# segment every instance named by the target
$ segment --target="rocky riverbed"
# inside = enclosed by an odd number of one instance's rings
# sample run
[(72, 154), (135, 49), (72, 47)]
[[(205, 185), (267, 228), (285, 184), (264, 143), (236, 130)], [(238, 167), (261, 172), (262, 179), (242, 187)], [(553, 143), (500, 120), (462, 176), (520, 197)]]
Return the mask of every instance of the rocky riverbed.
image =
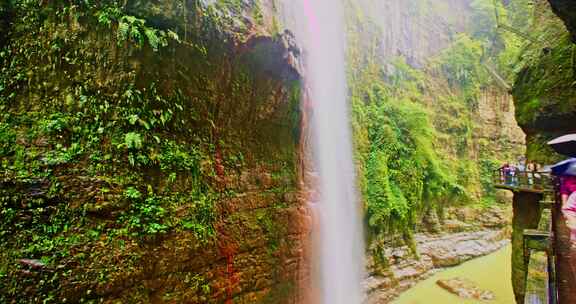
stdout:
[(407, 245), (386, 247), (382, 255), (388, 267), (383, 268), (373, 261), (369, 261), (369, 267), (372, 271), (365, 284), (368, 294), (367, 304), (388, 303), (404, 291), (408, 289), (418, 282), (429, 277), (443, 268), (455, 266), (472, 259), (492, 253), (509, 244), (510, 228), (510, 217), (508, 208), (491, 208), (486, 210), (462, 209), (452, 210), (440, 226), (443, 229), (417, 233), (414, 238), (416, 245), (412, 247)]

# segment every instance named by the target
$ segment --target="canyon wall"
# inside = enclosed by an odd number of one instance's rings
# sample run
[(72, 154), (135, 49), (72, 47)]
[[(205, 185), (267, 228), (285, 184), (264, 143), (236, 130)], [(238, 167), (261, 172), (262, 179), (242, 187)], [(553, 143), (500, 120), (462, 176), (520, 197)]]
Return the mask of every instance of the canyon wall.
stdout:
[(273, 1), (236, 1), (205, 4), (199, 1), (130, 1), (99, 1), (94, 5), (84, 1), (13, 1), (11, 6), (2, 2), (1, 12), (14, 17), (0, 32), (4, 47), (0, 53), (0, 190), (0, 303), (232, 303), (289, 303), (297, 296), (305, 230), (303, 203), (299, 193), (300, 81), (299, 52), (290, 33), (280, 31)]
[[(516, 162), (525, 152), (525, 137), (516, 120), (512, 96), (482, 65), (482, 47), (477, 27), (496, 26), (491, 6), (477, 7), (474, 1), (423, 1), (361, 1), (350, 4), (349, 55), (349, 72), (360, 183), (367, 212), (366, 217), (369, 246), (368, 251), (370, 276), (367, 286), (371, 303), (385, 303), (438, 268), (455, 265), (472, 258), (487, 254), (508, 243), (512, 213), (512, 196), (508, 193), (495, 192), (492, 183), (492, 172), (505, 162)], [(498, 224), (482, 223), (483, 215), (489, 215)], [(477, 242), (483, 244), (483, 250), (471, 245)]]

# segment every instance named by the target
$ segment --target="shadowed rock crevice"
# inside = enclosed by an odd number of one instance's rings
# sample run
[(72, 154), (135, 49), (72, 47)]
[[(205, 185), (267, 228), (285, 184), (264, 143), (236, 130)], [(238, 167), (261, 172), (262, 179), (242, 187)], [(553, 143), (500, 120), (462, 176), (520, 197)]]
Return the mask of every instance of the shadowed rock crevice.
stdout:
[(572, 34), (572, 40), (576, 43), (576, 3), (570, 0), (549, 0), (551, 6), (554, 11), (565, 23), (568, 29)]

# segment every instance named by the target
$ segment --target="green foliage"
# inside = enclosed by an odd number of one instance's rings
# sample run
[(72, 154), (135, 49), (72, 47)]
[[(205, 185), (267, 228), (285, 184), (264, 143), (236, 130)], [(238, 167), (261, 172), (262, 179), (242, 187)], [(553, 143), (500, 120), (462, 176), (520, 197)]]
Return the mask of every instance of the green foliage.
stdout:
[[(183, 86), (179, 83), (182, 72), (169, 79), (171, 86), (158, 89), (156, 80), (168, 82), (157, 75), (138, 75), (127, 58), (147, 58), (148, 62), (161, 61), (160, 49), (179, 43), (179, 35), (143, 17), (134, 17), (115, 1), (82, 1), (62, 2), (14, 1), (14, 22), (7, 31), (11, 40), (0, 46), (0, 232), (3, 249), (0, 255), (0, 303), (21, 297), (23, 303), (62, 302), (85, 303), (102, 296), (95, 293), (97, 285), (109, 283), (108, 273), (131, 272), (144, 245), (171, 232), (179, 232), (191, 239), (190, 230), (200, 246), (204, 246), (215, 237), (216, 203), (220, 196), (210, 185), (213, 145), (203, 124), (197, 122), (201, 116), (194, 110), (203, 109), (210, 97), (221, 92), (205, 86), (212, 74), (195, 66), (191, 67), (196, 78)], [(46, 264), (47, 270), (23, 279), (17, 260), (22, 258), (40, 259)], [(71, 282), (83, 282), (72, 293), (68, 287)], [(197, 47), (207, 44), (198, 38)], [(211, 292), (203, 285), (204, 292)], [(114, 262), (105, 259), (113, 257)]]
[[(196, 252), (208, 252), (215, 244), (217, 224), (225, 223), (228, 213), (217, 202), (233, 199), (245, 184), (258, 181), (239, 181), (245, 172), (259, 168), (274, 173), (270, 196), (294, 190), (295, 136), (289, 126), (297, 132), (300, 91), (296, 82), (287, 84), (256, 71), (237, 56), (235, 31), (250, 23), (236, 16), (252, 16), (255, 22), (264, 22), (261, 8), (247, 13), (244, 1), (228, 1), (242, 11), (233, 17), (216, 8), (218, 3), (203, 4), (199, 1), (149, 2), (105, 0), (101, 1), (14, 1), (14, 17), (9, 27), (0, 29), (9, 39), (0, 41), (0, 241), (4, 245), (0, 257), (0, 303), (22, 298), (22, 303), (93, 303), (113, 296), (100, 292), (141, 276), (141, 271), (151, 264), (141, 259), (152, 253), (164, 259), (171, 254), (159, 242), (180, 242)], [(284, 235), (270, 220), (272, 212), (254, 221), (261, 225), (257, 233), (264, 234), (272, 249)], [(183, 274), (202, 301), (222, 290), (199, 275), (195, 277)], [(24, 275), (17, 261), (22, 258), (35, 258), (46, 262), (46, 271), (33, 271), (31, 276)], [(147, 302), (147, 291), (138, 289), (120, 301)], [(290, 102), (267, 105), (270, 99), (285, 98)], [(269, 116), (271, 121), (258, 116), (265, 108)], [(174, 11), (159, 13), (156, 9), (168, 7)]]
[(67, 130), (70, 122), (70, 117), (61, 113), (55, 113), (50, 115), (48, 119), (41, 121), (40, 128), (44, 133), (53, 135), (56, 134), (60, 134), (66, 130)]
[(116, 36), (118, 44), (121, 46), (124, 42), (129, 41), (134, 43), (139, 48), (144, 47), (147, 41), (149, 45), (156, 53), (161, 48), (168, 46), (169, 41), (180, 42), (178, 34), (170, 30), (161, 30), (148, 26), (146, 20), (129, 15), (125, 15), (122, 10), (117, 6), (105, 6), (105, 7), (98, 9), (95, 14), (99, 24), (109, 28), (117, 28)]
[[(353, 101), (359, 128), (366, 128), (367, 134), (366, 153), (361, 156), (364, 185), (363, 190), (367, 205), (367, 220), (369, 226), (376, 235), (383, 234), (389, 231), (398, 231), (409, 233), (405, 228), (414, 224), (417, 215), (429, 204), (434, 204), (453, 197), (464, 196), (464, 192), (461, 186), (457, 184), (457, 177), (447, 169), (441, 157), (435, 150), (433, 143), (436, 137), (429, 113), (422, 109), (420, 105), (408, 99), (390, 94), (383, 82), (366, 87), (366, 91), (358, 91), (356, 96), (364, 96), (366, 100), (355, 97)], [(418, 85), (405, 83), (412, 81), (419, 81), (420, 77), (416, 77), (417, 72), (404, 67), (404, 72), (399, 68), (397, 75), (392, 77), (396, 88), (399, 84), (416, 89)], [(411, 73), (414, 76), (405, 76)]]
[(169, 39), (179, 42), (179, 36), (174, 32), (169, 30), (169, 31), (158, 30), (147, 26), (145, 20), (137, 18), (133, 16), (122, 16), (118, 21), (118, 30), (117, 35), (119, 43), (126, 41), (133, 41), (138, 47), (142, 48), (147, 40), (150, 46), (154, 51), (158, 51), (160, 48), (168, 46)]
[(125, 224), (130, 231), (136, 235), (144, 236), (167, 232), (169, 228), (167, 222), (167, 211), (164, 206), (165, 198), (159, 197), (150, 193), (144, 198), (142, 194), (137, 190), (133, 188), (128, 188), (123, 195), (130, 201), (130, 208), (127, 213), (120, 217), (119, 221)]
[(260, 226), (264, 231), (268, 243), (267, 250), (269, 255), (273, 257), (277, 252), (279, 248), (280, 244), (279, 243), (282, 238), (282, 236), (286, 233), (284, 227), (279, 226), (275, 221), (273, 216), (270, 212), (262, 211), (257, 214), (257, 221)]
[(252, 17), (256, 22), (259, 25), (263, 25), (264, 21), (264, 18), (261, 6), (260, 7), (260, 2), (256, 1), (255, 3), (256, 5), (252, 13)]
[(200, 194), (190, 198), (193, 202), (189, 209), (188, 214), (181, 222), (182, 228), (192, 231), (199, 239), (205, 241), (210, 239), (215, 236), (214, 222), (216, 221), (216, 213), (214, 204), (215, 204), (216, 197), (204, 194)]
[(520, 124), (531, 124), (536, 122), (539, 117), (546, 116), (548, 111), (557, 115), (561, 113), (572, 113), (576, 102), (573, 96), (576, 73), (574, 68), (575, 48), (568, 33), (563, 30), (552, 40), (553, 46), (546, 54), (540, 47), (528, 46), (523, 51), (521, 59), (517, 67), (519, 74), (513, 95), (517, 98), (517, 115)]
[(106, 6), (94, 12), (96, 17), (97, 17), (98, 23), (105, 26), (109, 28), (111, 28), (113, 23), (122, 18), (123, 14), (122, 10), (119, 7), (115, 6)]
[[(498, 26), (496, 18), (496, 9), (503, 23), (506, 19), (506, 11), (500, 1), (486, 0), (473, 0), (470, 5), (473, 13), (470, 22), (471, 28), (471, 35), (480, 41), (493, 41), (499, 38), (498, 34), (496, 31), (497, 26)], [(494, 3), (498, 4), (498, 8), (494, 8)]]
[(463, 91), (464, 98), (473, 105), (482, 86), (489, 82), (488, 75), (482, 66), (481, 59), (483, 55), (483, 46), (481, 42), (472, 38), (466, 34), (459, 34), (449, 48), (443, 51), (434, 63), (440, 67), (451, 85)]
[(195, 177), (200, 177), (201, 172), (200, 169), (200, 163), (202, 160), (202, 155), (196, 146), (189, 146), (179, 145), (171, 141), (163, 143), (161, 153), (158, 157), (158, 161), (162, 170), (167, 172), (180, 171), (188, 171)]
[(124, 197), (133, 201), (138, 200), (142, 197), (142, 195), (140, 191), (133, 187), (128, 187), (124, 192)]
[(493, 183), (493, 175), (495, 171), (499, 169), (502, 165), (500, 161), (492, 159), (481, 159), (480, 162), (480, 175), (482, 187), (483, 188), (484, 198), (493, 198), (495, 194), (495, 189)]
[(186, 277), (184, 282), (190, 284), (190, 288), (193, 290), (199, 290), (201, 294), (205, 295), (209, 295), (211, 290), (211, 288), (209, 282), (202, 276), (198, 274), (191, 277)]
[(83, 148), (78, 143), (74, 143), (69, 147), (65, 147), (60, 144), (56, 145), (55, 149), (46, 153), (44, 156), (43, 162), (48, 165), (51, 166), (66, 164), (71, 162), (78, 158), (83, 152)]
[(137, 133), (133, 132), (130, 132), (125, 134), (124, 139), (124, 144), (128, 149), (137, 150), (141, 149), (143, 147), (143, 143), (141, 135)]

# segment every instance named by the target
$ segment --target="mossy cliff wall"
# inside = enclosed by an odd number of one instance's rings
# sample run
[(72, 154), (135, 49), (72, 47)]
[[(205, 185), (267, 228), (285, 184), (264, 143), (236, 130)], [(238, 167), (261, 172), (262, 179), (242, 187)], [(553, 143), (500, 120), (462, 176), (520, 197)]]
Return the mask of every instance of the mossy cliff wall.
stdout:
[(384, 1), (361, 0), (349, 2), (349, 15), (362, 19), (353, 26), (358, 28), (353, 32), (361, 37), (358, 42), (361, 49), (365, 51), (362, 55), (357, 54), (351, 59), (356, 61), (375, 59), (386, 61), (399, 57), (404, 57), (409, 64), (418, 67), (423, 67), (431, 56), (436, 55), (451, 44), (453, 36), (466, 30), (466, 22), (471, 17), (470, 0), (446, 0), (438, 1), (418, 0), (412, 1), (390, 0)]
[(207, 6), (199, 1), (127, 1), (12, 1), (10, 8), (4, 1), (1, 13), (12, 15), (12, 22), (0, 32), (5, 47), (0, 51), (0, 250), (0, 303), (225, 303), (286, 303), (295, 293), (302, 253), (302, 211), (298, 191), (300, 107), (298, 51), (289, 33), (278, 34), (273, 2), (243, 1), (220, 1)]
[(574, 123), (576, 116), (576, 91), (574, 84), (576, 77), (574, 45), (571, 41), (569, 33), (560, 19), (556, 17), (547, 1), (538, 1), (535, 10), (535, 16), (532, 32), (533, 36), (539, 39), (539, 43), (532, 43), (527, 46), (522, 53), (518, 68), (519, 72), (517, 76), (513, 91), (517, 112), (517, 118), (520, 125), (527, 134), (528, 146), (528, 158), (538, 160), (542, 163), (551, 163), (558, 159), (560, 155), (556, 155), (544, 144), (549, 140), (557, 136), (576, 131), (576, 127)]
[[(444, 207), (470, 205), (488, 205), (496, 200), (491, 183), (491, 174), (502, 162), (515, 160), (524, 153), (524, 136), (514, 118), (514, 108), (510, 95), (489, 76), (480, 62), (484, 54), (483, 49), (491, 46), (478, 28), (490, 23), (494, 13), (489, 1), (366, 1), (350, 2), (348, 11), (349, 75), (360, 185), (367, 208), (367, 225), (372, 237), (389, 239), (401, 236), (407, 238), (415, 229), (428, 229), (419, 223), (441, 220)], [(401, 20), (397, 24), (386, 20)], [(476, 19), (483, 23), (477, 26)]]
[[(414, 240), (417, 232), (444, 236), (465, 231), (498, 230), (507, 225), (506, 221), (490, 227), (482, 225), (480, 218), (469, 214), (489, 214), (496, 210), (510, 208), (511, 201), (496, 195), (492, 183), (492, 172), (506, 161), (514, 161), (525, 152), (524, 135), (516, 123), (512, 98), (487, 72), (481, 61), (490, 50), (490, 55), (508, 52), (507, 46), (492, 46), (495, 25), (492, 1), (437, 0), (350, 1), (348, 11), (349, 79), (359, 181), (366, 209), (366, 223), (368, 238), (370, 300), (376, 303), (384, 302), (436, 267), (455, 265), (463, 261), (457, 250), (449, 249), (451, 264), (427, 263), (427, 246)], [(506, 218), (508, 212), (496, 212)]]

